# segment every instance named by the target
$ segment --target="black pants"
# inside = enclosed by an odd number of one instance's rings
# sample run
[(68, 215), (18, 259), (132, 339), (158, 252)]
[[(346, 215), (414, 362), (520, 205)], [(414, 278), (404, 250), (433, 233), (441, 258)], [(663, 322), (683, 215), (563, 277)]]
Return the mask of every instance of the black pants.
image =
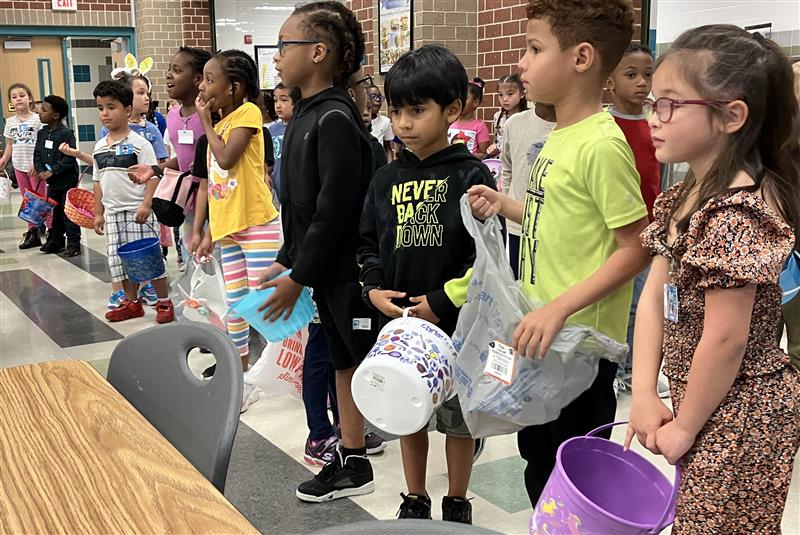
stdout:
[(48, 188), (48, 196), (59, 204), (53, 208), (53, 219), (51, 233), (48, 237), (48, 239), (64, 245), (65, 237), (68, 245), (79, 247), (80, 245), (81, 234), (80, 227), (68, 219), (64, 211), (68, 189), (59, 189), (55, 190)]
[[(613, 390), (613, 382), (616, 374), (617, 364), (601, 359), (597, 377), (591, 386), (562, 411), (558, 419), (543, 425), (527, 427), (518, 433), (518, 446), (521, 457), (527, 461), (525, 472), (525, 483), (531, 504), (535, 507), (551, 473), (555, 465), (557, 450), (561, 443), (570, 438), (584, 435), (595, 428), (614, 421), (616, 409), (616, 400)], [(610, 438), (611, 429), (597, 435), (606, 438)]]

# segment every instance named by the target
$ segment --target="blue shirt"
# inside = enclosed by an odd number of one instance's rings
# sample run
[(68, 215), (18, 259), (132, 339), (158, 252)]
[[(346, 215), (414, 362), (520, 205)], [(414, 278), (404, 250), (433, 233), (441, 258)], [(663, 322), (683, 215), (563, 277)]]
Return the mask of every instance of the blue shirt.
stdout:
[[(157, 126), (147, 120), (144, 126), (137, 124), (129, 123), (130, 130), (140, 135), (150, 142), (154, 150), (157, 159), (160, 160), (168, 159), (168, 153), (165, 146), (162, 135)], [(106, 127), (102, 127), (100, 135), (101, 139), (109, 134)]]
[(273, 188), (275, 192), (274, 198), (279, 198), (280, 190), (280, 177), (281, 161), (283, 140), (286, 129), (286, 126), (281, 119), (269, 125), (268, 129), (272, 137), (274, 158), (275, 162), (272, 173), (273, 181)]

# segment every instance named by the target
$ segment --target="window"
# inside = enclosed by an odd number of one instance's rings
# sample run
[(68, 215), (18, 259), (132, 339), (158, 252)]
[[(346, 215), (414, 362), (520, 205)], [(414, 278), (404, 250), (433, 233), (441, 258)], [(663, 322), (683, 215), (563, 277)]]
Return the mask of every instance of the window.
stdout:
[(78, 137), (80, 142), (96, 142), (95, 125), (91, 124), (82, 124), (78, 126)]
[(90, 65), (73, 65), (73, 74), (74, 82), (77, 83), (91, 82)]

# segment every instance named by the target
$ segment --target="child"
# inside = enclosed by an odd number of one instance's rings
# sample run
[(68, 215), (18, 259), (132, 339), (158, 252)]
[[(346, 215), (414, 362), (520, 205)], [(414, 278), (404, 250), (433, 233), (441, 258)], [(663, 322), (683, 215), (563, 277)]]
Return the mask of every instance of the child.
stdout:
[(282, 82), (275, 87), (274, 93), (275, 111), (279, 119), (269, 126), (269, 131), (272, 137), (273, 147), (273, 151), (275, 162), (272, 175), (272, 186), (275, 198), (279, 199), (280, 195), (280, 179), (281, 159), (284, 135), (289, 121), (293, 115), (293, 107), (300, 98), (299, 90), (285, 86)]
[[(385, 84), (390, 113), (396, 132), (410, 151), (403, 151), (394, 162), (377, 172), (368, 190), (360, 225), (363, 244), (359, 252), (364, 299), (381, 313), (379, 327), (402, 315), (404, 306), (410, 308), (410, 315), (435, 323), (448, 335), (453, 335), (459, 310), (448, 295), (448, 281), (465, 276), (475, 257), (474, 242), (462, 223), (459, 200), (471, 186), (478, 184), (496, 187), (490, 171), (474, 158), (464, 144), (448, 145), (447, 127), (458, 119), (467, 93), (467, 74), (459, 60), (445, 48), (435, 45), (426, 45), (401, 57), (387, 74)], [(473, 461), (474, 441), (463, 419), (458, 398), (454, 397), (437, 410), (437, 430), (445, 434), (449, 489), (442, 501), (442, 520), (472, 524), (471, 506), (466, 496)], [(426, 468), (428, 452), (427, 427), (414, 434), (400, 438), (408, 495), (401, 494), (404, 500), (399, 512), (399, 518), (431, 518), (431, 500), (426, 491)], [(436, 239), (429, 243), (396, 241), (400, 230), (410, 226), (429, 231)], [(410, 184), (416, 185), (410, 190), (421, 192), (408, 197), (395, 194)], [(435, 218), (430, 219), (424, 205), (435, 206)], [(424, 212), (426, 217), (414, 217)]]
[[(614, 102), (609, 111), (622, 131), (634, 155), (636, 166), (640, 179), (640, 190), (648, 211), (648, 219), (652, 222), (652, 211), (655, 200), (660, 191), (660, 165), (656, 158), (647, 118), (643, 110), (644, 103), (650, 93), (652, 82), (652, 75), (655, 68), (651, 52), (648, 48), (636, 43), (631, 43), (625, 51), (621, 60), (609, 78), (608, 85)], [(645, 269), (634, 280), (634, 285), (627, 339), (629, 350), (627, 358), (619, 363), (615, 387), (619, 391), (629, 390), (631, 376), (633, 335), (637, 305), (649, 270)], [(667, 386), (662, 384), (661, 396), (668, 396)]]
[(483, 95), (484, 81), (479, 78), (475, 78), (469, 82), (467, 98), (459, 119), (450, 126), (448, 132), (448, 139), (450, 144), (459, 143), (465, 143), (472, 154), (481, 161), (486, 155), (490, 140), (488, 129), (483, 121), (476, 118), (476, 110), (480, 106)]
[[(125, 297), (118, 307), (106, 313), (105, 318), (113, 323), (143, 316), (144, 310), (137, 291), (138, 285), (128, 280), (117, 251), (119, 246), (144, 237), (158, 237), (158, 223), (151, 209), (152, 198), (156, 185), (156, 181), (150, 181), (145, 185), (133, 184), (129, 178), (127, 169), (135, 164), (156, 165), (156, 160), (152, 145), (140, 135), (130, 129), (129, 123), (133, 101), (133, 91), (127, 86), (117, 81), (103, 81), (95, 88), (94, 93), (100, 114), (100, 120), (109, 133), (96, 143), (93, 155), (94, 187), (95, 232), (100, 235), (106, 233), (108, 242), (108, 262), (112, 283), (121, 283)], [(157, 292), (156, 319), (157, 323), (168, 323), (174, 320), (173, 304), (168, 297), (166, 271), (163, 276), (151, 282)]]
[[(274, 287), (275, 291), (262, 307), (268, 319), (277, 318), (291, 310), (303, 286), (312, 287), (322, 325), (329, 342), (332, 363), (336, 372), (336, 387), (341, 427), (341, 442), (333, 461), (325, 466), (315, 478), (300, 485), (295, 495), (303, 501), (318, 502), (372, 492), (374, 487), (372, 467), (366, 456), (364, 421), (353, 400), (350, 385), (356, 367), (373, 345), (377, 334), (373, 313), (361, 299), (356, 252), (358, 244), (358, 222), (373, 169), (368, 134), (361, 124), (361, 113), (345, 90), (348, 80), (357, 70), (365, 49), (361, 27), (352, 12), (337, 1), (310, 3), (296, 9), (280, 28), (276, 66), (285, 85), (298, 87), (304, 98), (295, 107), (291, 125), (284, 139), (281, 196), (284, 242), (275, 264), (262, 277), (262, 287)], [(272, 280), (279, 272), (293, 268), (291, 275)]]
[[(363, 123), (368, 132), (372, 133), (373, 122), (371, 114), (372, 110), (372, 100), (369, 94), (374, 86), (372, 77), (368, 75), (364, 76), (362, 67), (359, 71), (353, 74), (348, 85), (348, 91), (353, 99), (357, 109), (363, 109), (361, 117)], [(388, 163), (385, 147), (375, 136), (370, 136), (370, 141), (372, 152), (373, 166), (375, 170), (379, 169)]]
[[(261, 110), (254, 102), (260, 95), (256, 65), (250, 56), (238, 50), (228, 50), (217, 53), (205, 64), (196, 104), (208, 143), (208, 173), (207, 188), (202, 182), (197, 198), (197, 210), (194, 225), (194, 241), (204, 236), (199, 246), (193, 241), (192, 248), (199, 259), (212, 254), (213, 242), (220, 242), (227, 303), (231, 306), (246, 295), (250, 289), (257, 285), (261, 276), (274, 262), (280, 243), (280, 222), (265, 180), (264, 141)], [(242, 318), (227, 318), (227, 329), (239, 352), (244, 370), (248, 369), (250, 327)], [(256, 399), (256, 391), (246, 384), (242, 404), (242, 412)], [(212, 111), (218, 111), (221, 119), (216, 125), (212, 124)], [(204, 234), (206, 207), (209, 224)]]
[(80, 227), (67, 218), (64, 210), (67, 191), (78, 186), (79, 171), (76, 159), (57, 150), (62, 143), (66, 143), (75, 149), (76, 142), (73, 132), (62, 123), (68, 116), (68, 104), (63, 98), (53, 95), (48, 95), (41, 105), (40, 119), (44, 126), (39, 130), (34, 155), (34, 167), (39, 179), (47, 181), (48, 191), (46, 195), (58, 203), (53, 210), (53, 223), (46, 243), (39, 250), (45, 253), (57, 253), (65, 250), (65, 233), (66, 235), (66, 257), (74, 257), (81, 253), (80, 243), (81, 236)]
[(503, 147), (503, 138), (504, 126), (507, 120), (515, 114), (524, 111), (528, 109), (528, 104), (524, 87), (518, 74), (511, 74), (501, 77), (498, 81), (498, 97), (501, 107), (499, 111), (495, 113), (493, 118), (494, 132), (494, 139), (493, 143), (487, 150), (487, 156), (491, 157), (495, 157), (499, 154)]
[[(524, 202), (531, 169), (555, 124), (556, 117), (553, 105), (537, 103), (533, 109), (526, 110), (509, 118), (504, 126), (503, 145), (500, 154), (503, 165), (502, 174), (503, 193), (518, 202)], [(511, 220), (507, 220), (508, 237), (510, 261), (515, 277), (519, 278), (520, 247), (521, 225)]]
[(393, 159), (392, 143), (395, 137), (390, 118), (380, 113), (384, 98), (379, 88), (373, 84), (368, 88), (368, 92), (371, 115), (371, 127), (370, 132), (377, 141), (382, 144), (387, 160)]
[[(623, 54), (633, 32), (633, 10), (628, 0), (530, 0), (527, 6), (527, 50), (519, 65), (522, 79), (533, 101), (552, 103), (558, 121), (533, 166), (524, 205), (481, 185), (471, 189), (473, 211), (481, 218), (498, 213), (522, 225), (520, 276), (525, 294), (544, 305), (523, 318), (510, 341), (520, 356), (545, 358), (551, 342), (566, 321), (586, 325), (624, 344), (631, 298), (631, 279), (645, 267), (648, 257), (637, 236), (648, 222), (632, 154), (620, 129), (601, 106), (603, 84)], [(524, 476), (531, 504), (536, 504), (554, 465), (557, 448), (564, 440), (587, 432), (614, 419), (616, 404), (613, 388), (616, 364), (601, 358), (595, 383), (561, 411), (557, 420), (524, 429), (517, 434), (520, 453), (528, 463)]]
[[(41, 196), (46, 196), (46, 182), (37, 178), (33, 164), (33, 159), (38, 131), (42, 125), (39, 116), (31, 111), (33, 100), (32, 92), (25, 84), (17, 83), (10, 86), (8, 92), (8, 98), (15, 111), (15, 115), (7, 118), (4, 129), (5, 145), (5, 150), (0, 160), (0, 170), (4, 170), (10, 160), (13, 165), (17, 182), (22, 196), (29, 190)], [(28, 229), (19, 245), (19, 249), (28, 249), (42, 246), (39, 235), (44, 229), (37, 229), (35, 225), (28, 223)]]
[[(687, 162), (691, 170), (686, 179), (663, 193), (655, 204), (655, 219), (641, 237), (655, 256), (641, 299), (636, 325), (633, 400), (626, 447), (635, 433), (641, 443), (673, 464), (681, 462), (682, 472), (672, 533), (780, 533), (782, 514), (790, 483), (794, 457), (800, 441), (800, 376), (779, 346), (775, 331), (781, 319), (779, 278), (785, 258), (791, 253), (800, 216), (797, 190), (800, 185), (798, 125), (798, 106), (792, 94), (792, 72), (787, 56), (776, 43), (731, 25), (710, 25), (690, 30), (679, 37), (660, 59), (654, 78), (654, 112), (650, 120), (657, 158), (664, 163)], [(675, 415), (656, 397), (656, 381), (663, 354)]]

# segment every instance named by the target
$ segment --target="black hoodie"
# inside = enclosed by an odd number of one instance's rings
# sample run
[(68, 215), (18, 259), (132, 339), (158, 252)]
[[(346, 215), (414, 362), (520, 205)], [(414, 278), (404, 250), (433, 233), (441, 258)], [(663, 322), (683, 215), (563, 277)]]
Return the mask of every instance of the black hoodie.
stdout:
[[(445, 286), (450, 280), (462, 278), (475, 260), (475, 243), (462, 223), (459, 200), (472, 185), (483, 184), (496, 188), (495, 180), (487, 167), (473, 156), (464, 144), (452, 145), (421, 161), (408, 150), (401, 151), (398, 159), (377, 171), (368, 190), (360, 225), (362, 244), (359, 250), (359, 262), (362, 266), (360, 278), (366, 291), (374, 287), (405, 292), (408, 298), (426, 295), (431, 309), (440, 320), (440, 327), (446, 332), (453, 333), (459, 310), (448, 296)], [(412, 306), (406, 299), (394, 301), (400, 306)]]
[(300, 284), (313, 287), (336, 282), (353, 282), (358, 280), (359, 269), (356, 263), (359, 220), (373, 168), (369, 136), (361, 121), (361, 116), (347, 92), (340, 88), (329, 88), (309, 98), (300, 100), (294, 108), (294, 115), (285, 132), (281, 174), (281, 200), (284, 244), (278, 254), (277, 262), (293, 269), (291, 278)]
[(53, 130), (46, 125), (39, 130), (34, 152), (34, 169), (38, 174), (50, 170), (53, 174), (47, 181), (48, 187), (53, 190), (62, 190), (76, 187), (79, 179), (79, 169), (76, 159), (60, 152), (59, 147), (62, 143), (66, 143), (72, 148), (77, 147), (73, 132), (62, 123), (59, 123)]

